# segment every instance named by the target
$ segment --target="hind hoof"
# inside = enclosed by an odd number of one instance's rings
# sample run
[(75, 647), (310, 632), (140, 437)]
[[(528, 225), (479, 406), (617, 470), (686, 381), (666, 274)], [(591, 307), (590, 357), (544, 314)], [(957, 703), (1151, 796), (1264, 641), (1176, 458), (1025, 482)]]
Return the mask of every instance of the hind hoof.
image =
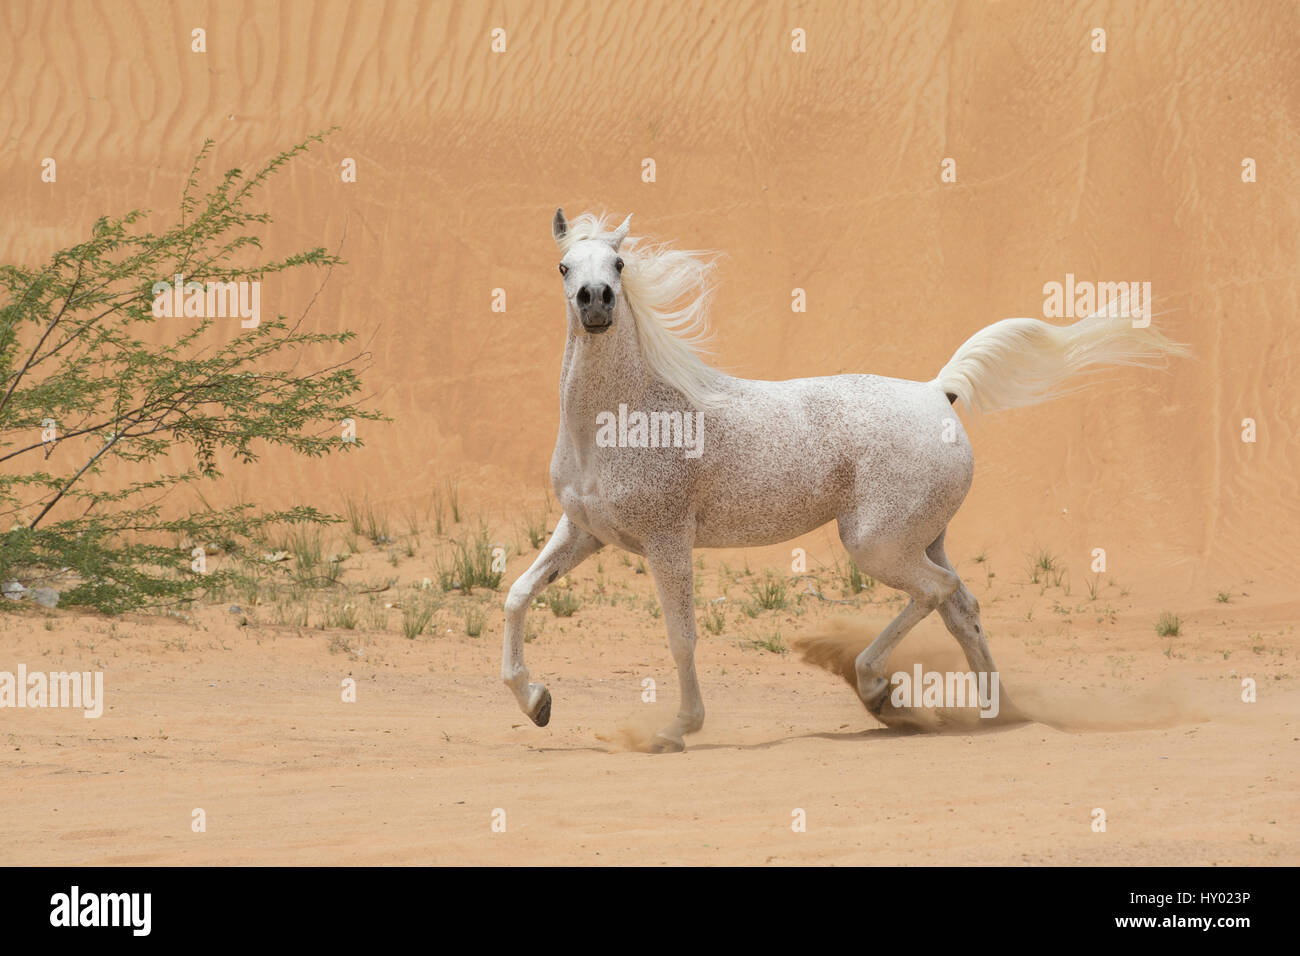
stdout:
[(858, 690), (860, 698), (870, 713), (878, 718), (884, 710), (889, 699), (890, 683), (883, 678), (877, 677), (864, 683), (860, 681)]
[(543, 695), (533, 713), (529, 715), (534, 724), (539, 727), (545, 727), (550, 722), (552, 703), (552, 698), (549, 690), (544, 690)]
[(685, 751), (685, 742), (679, 737), (669, 737), (662, 734), (657, 734), (649, 743), (648, 752), (656, 754), (669, 753), (679, 753)]

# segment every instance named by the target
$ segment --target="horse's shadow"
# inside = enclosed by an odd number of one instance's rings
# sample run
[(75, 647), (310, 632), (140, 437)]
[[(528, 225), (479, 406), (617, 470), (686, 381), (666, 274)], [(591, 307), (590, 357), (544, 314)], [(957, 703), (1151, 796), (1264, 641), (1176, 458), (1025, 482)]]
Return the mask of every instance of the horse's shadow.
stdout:
[(927, 736), (959, 737), (976, 736), (1012, 730), (1025, 724), (1004, 724), (985, 728), (944, 729), (939, 731), (908, 727), (876, 727), (859, 731), (837, 732), (814, 732), (793, 735), (773, 740), (749, 744), (716, 742), (692, 745), (688, 744), (687, 751), (721, 750), (763, 750), (802, 740), (819, 739), (842, 742), (884, 741), (901, 738)]
[[(688, 742), (685, 752), (726, 750), (747, 751), (765, 750), (802, 740), (820, 739), (841, 742), (883, 741), (901, 738), (923, 736), (965, 737), (1003, 732), (1022, 727), (1031, 722), (1026, 721), (984, 727), (954, 728), (935, 731), (920, 728), (883, 726), (856, 731), (836, 732), (822, 731), (791, 735), (771, 740), (748, 743), (717, 742), (693, 744)], [(530, 748), (536, 753), (573, 753), (588, 752), (610, 754), (629, 754), (641, 752), (631, 748), (587, 745), (570, 747), (554, 746)]]

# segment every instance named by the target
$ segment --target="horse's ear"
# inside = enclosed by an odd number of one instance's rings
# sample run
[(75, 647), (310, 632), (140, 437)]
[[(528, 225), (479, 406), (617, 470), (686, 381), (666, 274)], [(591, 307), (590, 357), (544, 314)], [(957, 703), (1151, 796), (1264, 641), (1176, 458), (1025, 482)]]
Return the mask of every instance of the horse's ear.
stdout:
[(553, 236), (557, 244), (563, 244), (568, 232), (568, 224), (561, 208), (557, 208), (552, 225)]
[(631, 214), (629, 214), (623, 222), (612, 234), (609, 240), (615, 251), (618, 251), (619, 247), (628, 234), (630, 226)]

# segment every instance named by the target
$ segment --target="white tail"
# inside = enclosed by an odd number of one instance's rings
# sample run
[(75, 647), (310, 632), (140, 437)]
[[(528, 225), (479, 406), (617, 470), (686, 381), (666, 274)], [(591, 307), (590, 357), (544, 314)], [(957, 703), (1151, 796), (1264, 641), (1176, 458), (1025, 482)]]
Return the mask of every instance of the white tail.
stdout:
[(933, 382), (968, 408), (988, 412), (1036, 404), (1074, 390), (1061, 387), (1079, 372), (1117, 365), (1154, 366), (1168, 356), (1187, 355), (1187, 347), (1164, 338), (1153, 326), (1135, 327), (1132, 319), (1113, 308), (1065, 326), (1055, 326), (1039, 320), (1027, 318), (1008, 318), (982, 329), (960, 346)]

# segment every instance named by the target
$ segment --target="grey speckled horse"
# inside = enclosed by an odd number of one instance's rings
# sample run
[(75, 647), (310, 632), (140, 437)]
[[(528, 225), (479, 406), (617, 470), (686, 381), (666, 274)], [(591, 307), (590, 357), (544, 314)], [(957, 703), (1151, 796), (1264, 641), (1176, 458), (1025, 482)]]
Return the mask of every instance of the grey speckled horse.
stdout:
[(559, 428), (550, 474), (563, 514), (543, 551), (507, 594), (502, 677), (534, 724), (548, 724), (552, 697), (543, 684), (531, 682), (523, 658), (526, 611), (539, 591), (608, 544), (645, 557), (655, 580), (681, 685), (678, 716), (655, 736), (652, 750), (682, 750), (683, 735), (701, 729), (705, 712), (693, 660), (696, 641), (692, 549), (761, 546), (789, 540), (835, 519), (843, 546), (863, 572), (911, 597), (905, 608), (856, 659), (857, 692), (877, 716), (890, 688), (884, 668), (893, 648), (927, 614), (937, 609), (975, 672), (995, 672), (974, 596), (962, 583), (944, 551), (944, 532), (972, 484), (973, 456), (953, 404), (988, 411), (1036, 403), (1057, 394), (1063, 381), (1085, 368), (1110, 364), (1145, 364), (1182, 350), (1152, 329), (1111, 309), (1062, 328), (1024, 317), (994, 323), (965, 342), (933, 381), (917, 382), (861, 374), (780, 381), (751, 381), (723, 375), (700, 359), (711, 259), (704, 255), (627, 238), (629, 219), (611, 231), (607, 220), (586, 214), (569, 224), (558, 209), (553, 222), (566, 303), (567, 336), (561, 371)]

